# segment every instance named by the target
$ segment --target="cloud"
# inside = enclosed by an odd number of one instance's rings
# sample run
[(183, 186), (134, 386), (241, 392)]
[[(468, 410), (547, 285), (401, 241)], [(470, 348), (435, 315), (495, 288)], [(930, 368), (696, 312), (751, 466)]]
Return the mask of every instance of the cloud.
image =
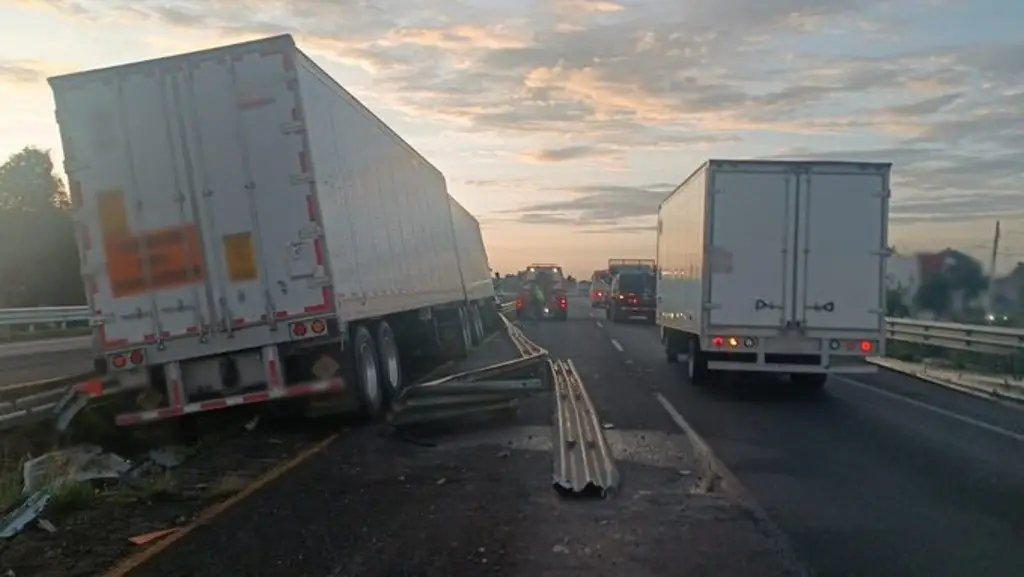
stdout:
[(620, 149), (602, 146), (584, 145), (577, 145), (558, 148), (549, 148), (532, 151), (526, 153), (521, 157), (529, 162), (546, 164), (564, 162), (585, 159), (604, 159), (620, 157), (624, 152)]
[(0, 83), (7, 84), (36, 84), (45, 81), (47, 74), (44, 68), (34, 64), (18, 61), (10, 61), (0, 60)]
[[(931, 17), (940, 10), (933, 0), (688, 0), (685, 11), (673, 0), (554, 0), (538, 3), (485, 3), (474, 0), (414, 3), (401, 0), (193, 0), (112, 0), (102, 3), (83, 0), (50, 0), (48, 4), (83, 19), (156, 23), (232, 39), (291, 32), (313, 56), (363, 67), (378, 103), (406, 117), (435, 122), (519, 152), (522, 162), (552, 165), (628, 157), (630, 167), (652, 180), (686, 176), (698, 156), (721, 156), (723, 151), (752, 156), (881, 160), (894, 162), (893, 225), (945, 220), (973, 221), (1024, 209), (1014, 196), (1024, 179), (1020, 159), (1024, 157), (1024, 42), (985, 42), (946, 46)], [(570, 225), (586, 232), (645, 230), (668, 185), (599, 185), (600, 175), (586, 175), (591, 185), (554, 187), (529, 179), (514, 185), (516, 163), (507, 162), (509, 172), (472, 179), (463, 173), (461, 184), (476, 189), (543, 189), (549, 198), (497, 216), (525, 224)], [(911, 38), (929, 32), (926, 43)]]
[(677, 186), (666, 182), (632, 186), (624, 185), (587, 185), (570, 188), (552, 188), (547, 191), (567, 196), (564, 200), (548, 200), (527, 204), (520, 209), (501, 211), (504, 215), (515, 215), (512, 220), (526, 224), (568, 224), (581, 226), (586, 232), (634, 232), (638, 230), (647, 230), (657, 212), (658, 205)]

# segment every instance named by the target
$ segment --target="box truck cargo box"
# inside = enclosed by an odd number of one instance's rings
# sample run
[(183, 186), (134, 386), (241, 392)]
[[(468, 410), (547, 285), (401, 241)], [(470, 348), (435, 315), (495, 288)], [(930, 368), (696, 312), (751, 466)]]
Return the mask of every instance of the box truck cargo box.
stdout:
[(340, 391), (359, 394), (363, 407), (376, 414), (402, 385), (398, 359), (406, 353), (467, 348), (481, 329), (481, 310), (493, 310), (493, 289), (479, 282), (487, 261), (476, 220), (447, 195), (445, 176), (295, 46), (287, 35), (181, 55), (51, 78), (78, 236), (83, 274), (103, 354), (99, 362), (121, 386), (151, 392), (150, 408), (120, 418), (125, 425), (235, 404)]
[(820, 388), (829, 373), (874, 371), (863, 359), (884, 352), (884, 287), (888, 220), (890, 163), (710, 160), (699, 168), (660, 205), (657, 227), (658, 295), (657, 316), (669, 361), (686, 352), (692, 381), (701, 382), (716, 370), (788, 373), (794, 382)]

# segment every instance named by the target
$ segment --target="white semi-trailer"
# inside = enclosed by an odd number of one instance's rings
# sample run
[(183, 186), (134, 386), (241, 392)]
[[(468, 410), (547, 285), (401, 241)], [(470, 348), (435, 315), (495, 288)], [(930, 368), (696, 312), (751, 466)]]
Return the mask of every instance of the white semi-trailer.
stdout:
[(659, 207), (657, 247), (658, 273), (657, 317), (669, 362), (675, 362), (680, 354), (687, 354), (691, 382), (705, 383), (718, 371), (748, 371), (786, 373), (796, 385), (820, 389), (829, 374), (871, 372), (876, 369), (863, 358), (884, 353), (885, 275), (891, 163), (709, 160), (681, 184)]
[(494, 310), (494, 291), (477, 221), (447, 194), (445, 176), (302, 52), (287, 35), (181, 55), (51, 78), (77, 229), (82, 268), (108, 386), (140, 391), (138, 409), (118, 416), (118, 424), (130, 425), (242, 404), (302, 396), (317, 401), (355, 397), (368, 413), (379, 414), (403, 384), (403, 357), (417, 353), (464, 354), (482, 334), (483, 319)]

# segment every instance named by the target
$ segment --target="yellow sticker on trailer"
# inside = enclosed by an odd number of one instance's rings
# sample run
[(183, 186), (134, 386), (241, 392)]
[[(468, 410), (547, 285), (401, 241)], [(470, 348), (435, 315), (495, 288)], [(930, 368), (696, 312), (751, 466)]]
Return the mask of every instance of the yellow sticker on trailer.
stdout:
[(258, 274), (251, 232), (228, 235), (223, 236), (223, 242), (227, 265), (229, 281), (233, 282), (257, 280)]

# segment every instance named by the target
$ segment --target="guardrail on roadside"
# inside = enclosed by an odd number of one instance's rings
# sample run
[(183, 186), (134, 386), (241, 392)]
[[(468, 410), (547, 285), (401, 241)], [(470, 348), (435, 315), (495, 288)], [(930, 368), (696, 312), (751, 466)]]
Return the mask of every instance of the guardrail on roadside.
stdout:
[(14, 327), (23, 327), (31, 331), (40, 326), (47, 326), (64, 328), (71, 324), (78, 324), (87, 326), (92, 316), (88, 306), (54, 306), (52, 307), (17, 308), (8, 308), (0, 309), (0, 330), (9, 330)]
[[(939, 322), (890, 317), (886, 319), (886, 337), (892, 340), (960, 350), (980, 352), (991, 354), (1011, 354), (1015, 352), (1024, 352), (1024, 329)], [(88, 323), (92, 315), (87, 306), (59, 306), (55, 307), (18, 308), (0, 309), (0, 327), (24, 326), (29, 327), (44, 325), (65, 326), (69, 323)], [(514, 311), (514, 302), (501, 303), (502, 312), (509, 313)]]
[(1024, 352), (1024, 330), (1015, 328), (915, 320), (899, 318), (886, 318), (886, 335), (888, 339), (943, 348), (991, 354), (1002, 355)]

